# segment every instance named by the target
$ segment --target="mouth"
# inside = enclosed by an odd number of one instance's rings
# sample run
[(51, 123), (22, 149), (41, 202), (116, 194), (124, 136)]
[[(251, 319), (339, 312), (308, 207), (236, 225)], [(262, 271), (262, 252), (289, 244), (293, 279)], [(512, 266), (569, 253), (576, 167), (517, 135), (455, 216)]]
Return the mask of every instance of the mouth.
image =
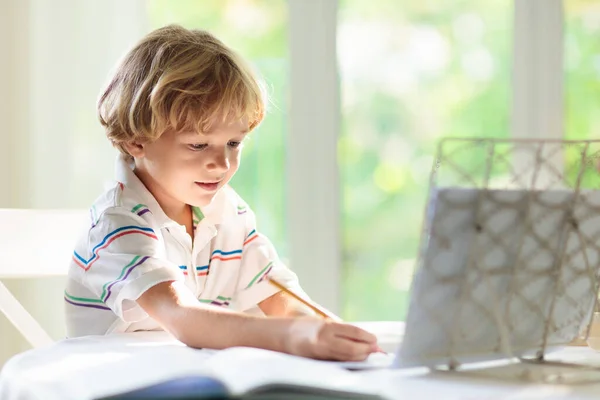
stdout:
[(195, 182), (195, 184), (205, 190), (210, 191), (214, 191), (218, 188), (220, 181), (215, 181), (217, 182)]

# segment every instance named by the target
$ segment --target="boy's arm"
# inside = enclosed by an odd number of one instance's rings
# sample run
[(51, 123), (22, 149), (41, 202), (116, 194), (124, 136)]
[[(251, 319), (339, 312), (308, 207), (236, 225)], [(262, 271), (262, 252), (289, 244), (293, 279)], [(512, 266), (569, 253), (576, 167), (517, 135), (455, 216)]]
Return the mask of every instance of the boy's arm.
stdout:
[(259, 322), (260, 317), (238, 313), (229, 310), (200, 304), (184, 283), (173, 281), (158, 284), (148, 290), (138, 298), (137, 303), (154, 319), (162, 325), (164, 329), (170, 332), (180, 341), (192, 347), (199, 348), (205, 347), (219, 349), (235, 346), (243, 346), (258, 347), (278, 351), (285, 351), (284, 340), (287, 321), (282, 320), (270, 322), (269, 331), (271, 335), (265, 335), (264, 328)]
[(256, 347), (319, 359), (350, 360), (363, 360), (377, 349), (375, 336), (357, 327), (316, 318), (267, 318), (240, 313), (200, 304), (184, 283), (174, 281), (160, 283), (147, 290), (137, 299), (137, 303), (154, 319), (183, 343), (191, 347), (220, 349), (236, 346)]
[(259, 307), (266, 315), (271, 316), (299, 317), (300, 316), (316, 316), (316, 313), (310, 308), (293, 298), (280, 291), (260, 302)]

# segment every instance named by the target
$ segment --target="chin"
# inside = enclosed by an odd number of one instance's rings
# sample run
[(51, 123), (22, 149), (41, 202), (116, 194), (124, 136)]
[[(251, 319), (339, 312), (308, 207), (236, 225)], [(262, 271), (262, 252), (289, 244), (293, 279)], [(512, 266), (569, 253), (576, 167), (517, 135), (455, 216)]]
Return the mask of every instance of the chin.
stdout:
[(189, 204), (193, 206), (200, 207), (205, 207), (211, 204), (211, 203), (215, 196), (213, 195), (206, 195), (208, 196), (204, 196), (201, 198), (195, 197)]

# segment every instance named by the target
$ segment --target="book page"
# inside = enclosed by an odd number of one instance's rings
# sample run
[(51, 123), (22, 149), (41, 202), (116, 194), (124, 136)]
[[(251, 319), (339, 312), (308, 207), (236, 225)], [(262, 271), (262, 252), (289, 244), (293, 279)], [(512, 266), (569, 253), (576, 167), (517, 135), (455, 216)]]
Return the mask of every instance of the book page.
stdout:
[(354, 371), (376, 369), (388, 368), (394, 365), (395, 355), (394, 353), (372, 353), (366, 360), (362, 361), (321, 361), (321, 362), (330, 364), (335, 365), (344, 369)]
[(237, 396), (252, 392), (268, 393), (269, 388), (279, 391), (283, 388), (287, 388), (292, 392), (296, 390), (309, 393), (335, 392), (351, 394), (360, 394), (361, 396), (378, 395), (380, 389), (373, 384), (364, 380), (362, 376), (345, 370), (338, 366), (323, 362), (262, 349), (238, 347), (220, 351), (209, 360), (208, 364), (213, 376), (220, 380), (229, 388), (232, 395)]
[(348, 322), (375, 335), (377, 339), (378, 344), (385, 353), (396, 353), (404, 337), (405, 324), (401, 321), (363, 321), (359, 322)]

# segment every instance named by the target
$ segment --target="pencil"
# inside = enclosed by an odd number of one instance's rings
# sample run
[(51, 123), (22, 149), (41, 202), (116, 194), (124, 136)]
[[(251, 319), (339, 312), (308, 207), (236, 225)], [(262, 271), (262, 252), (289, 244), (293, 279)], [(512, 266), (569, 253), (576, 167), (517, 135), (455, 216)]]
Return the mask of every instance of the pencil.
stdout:
[(316, 313), (321, 316), (327, 319), (331, 319), (340, 323), (342, 319), (337, 316), (329, 311), (303, 298), (292, 291), (277, 281), (270, 277), (267, 277), (268, 282), (269, 282), (280, 290), (303, 304), (311, 309)]
[[(288, 295), (297, 300), (314, 311), (316, 313), (324, 318), (333, 320), (337, 322), (342, 322), (341, 318), (325, 309), (301, 297), (277, 281), (272, 278), (267, 276), (267, 281)], [(385, 354), (387, 353), (377, 345), (376, 352)]]

